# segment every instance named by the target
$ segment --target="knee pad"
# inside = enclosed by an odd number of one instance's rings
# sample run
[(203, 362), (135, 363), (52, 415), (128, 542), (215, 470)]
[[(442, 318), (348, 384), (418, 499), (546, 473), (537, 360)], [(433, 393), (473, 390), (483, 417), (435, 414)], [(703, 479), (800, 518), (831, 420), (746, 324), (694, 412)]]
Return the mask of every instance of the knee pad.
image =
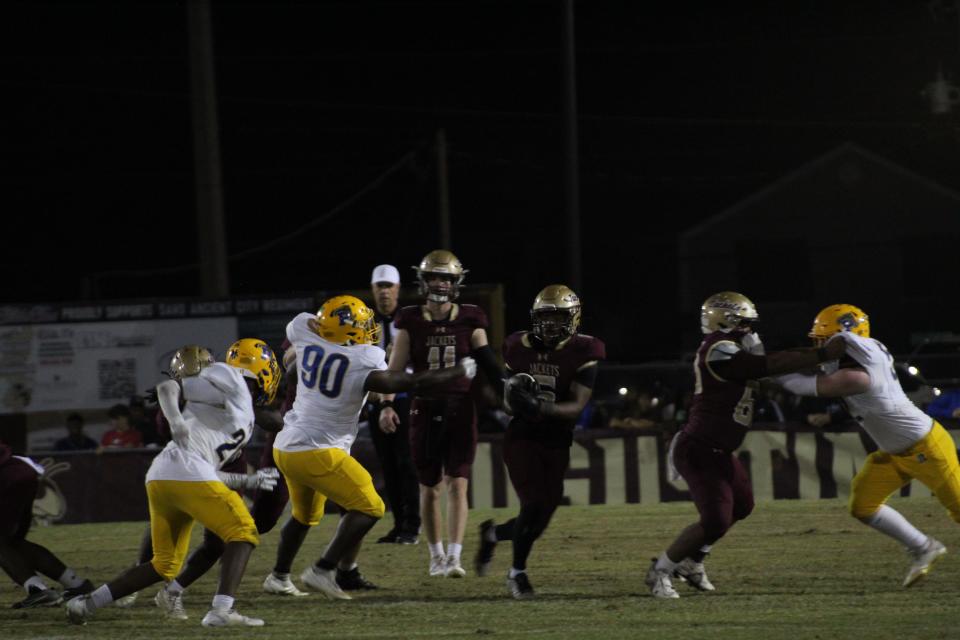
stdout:
[(151, 564), (156, 572), (168, 583), (177, 577), (181, 565), (172, 559), (161, 559), (155, 556), (151, 560)]

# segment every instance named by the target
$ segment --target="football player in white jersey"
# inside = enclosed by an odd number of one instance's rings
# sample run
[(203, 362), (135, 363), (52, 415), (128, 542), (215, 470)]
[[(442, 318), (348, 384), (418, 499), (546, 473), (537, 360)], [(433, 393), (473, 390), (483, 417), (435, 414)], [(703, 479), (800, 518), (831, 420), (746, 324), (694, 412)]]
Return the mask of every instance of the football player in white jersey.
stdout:
[(870, 337), (869, 318), (860, 308), (845, 303), (826, 307), (816, 317), (809, 337), (820, 344), (834, 335), (840, 335), (846, 343), (846, 358), (822, 366), (822, 373), (815, 376), (792, 374), (778, 378), (786, 389), (799, 395), (844, 398), (852, 415), (877, 444), (878, 450), (870, 454), (854, 479), (849, 504), (850, 513), (857, 519), (903, 544), (911, 555), (911, 565), (902, 585), (908, 587), (927, 574), (934, 563), (947, 552), (944, 545), (919, 530), (901, 514), (885, 503), (889, 496), (914, 479), (923, 482), (939, 500), (954, 521), (960, 522), (960, 470), (955, 443), (948, 432), (936, 421), (916, 407), (903, 392), (895, 371), (893, 357), (882, 343)]
[(255, 404), (269, 405), (276, 393), (280, 378), (279, 364), (271, 349), (260, 339), (241, 339), (228, 348), (226, 362), (209, 364), (196, 376), (162, 382), (157, 388), (159, 404), (170, 426), (173, 440), (154, 458), (146, 477), (154, 555), (151, 561), (132, 568), (90, 594), (69, 601), (66, 605), (68, 620), (83, 625), (97, 609), (158, 581), (174, 579), (188, 550), (193, 522), (198, 521), (224, 541), (220, 579), (211, 609), (202, 620), (202, 626), (263, 626), (263, 620), (244, 616), (233, 609), (234, 596), (251, 552), (259, 541), (255, 525), (241, 498), (224, 483), (217, 471), (249, 440), (254, 426)]
[(444, 384), (462, 376), (472, 378), (476, 371), (476, 363), (468, 357), (456, 367), (438, 369), (415, 374), (404, 371), (388, 371), (383, 350), (377, 346), (380, 328), (371, 309), (354, 296), (337, 296), (326, 301), (315, 316), (305, 312), (297, 316), (287, 325), (287, 337), (295, 354), (298, 377), (296, 400), (284, 417), (284, 426), (274, 442), (274, 458), (287, 483), (293, 516), (283, 527), (274, 570), (263, 586), (274, 593), (289, 593), (291, 565), (310, 528), (320, 521), (327, 497), (340, 505), (346, 512), (322, 557), (300, 575), (305, 585), (331, 599), (352, 599), (336, 584), (335, 571), (353, 569), (364, 536), (384, 514), (384, 503), (374, 488), (371, 476), (349, 453), (357, 433), (359, 414), (369, 392), (392, 393)]

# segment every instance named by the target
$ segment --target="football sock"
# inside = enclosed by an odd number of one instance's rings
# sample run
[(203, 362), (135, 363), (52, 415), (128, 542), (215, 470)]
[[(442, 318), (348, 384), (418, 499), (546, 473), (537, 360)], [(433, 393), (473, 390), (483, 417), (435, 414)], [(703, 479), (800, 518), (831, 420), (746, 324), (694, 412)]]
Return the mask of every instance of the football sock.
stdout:
[(83, 580), (70, 568), (66, 568), (61, 576), (56, 580), (68, 589), (78, 587), (83, 584)]
[(180, 594), (184, 591), (184, 587), (175, 579), (166, 585), (165, 590), (170, 594), (175, 596)]
[(290, 573), (292, 563), (304, 540), (310, 528), (311, 525), (303, 524), (291, 517), (281, 530), (280, 541), (277, 552), (277, 558), (274, 570), (277, 573)]
[(285, 573), (277, 572), (275, 569), (272, 573), (275, 578), (281, 581), (285, 581), (290, 579), (290, 573)]
[(670, 560), (665, 551), (663, 552), (656, 561), (655, 568), (658, 571), (665, 571), (671, 573), (674, 571), (678, 563)]
[(696, 563), (702, 563), (706, 557), (710, 552), (712, 545), (703, 545), (700, 549), (689, 557)]
[(502, 524), (496, 526), (491, 529), (494, 533), (494, 539), (489, 541), (493, 542), (511, 540), (513, 539), (515, 527), (516, 517)]
[(108, 586), (104, 584), (92, 592), (87, 602), (87, 608), (89, 612), (103, 607), (113, 602), (114, 598)]
[(316, 568), (322, 571), (332, 571), (336, 569), (336, 563), (322, 558), (315, 563)]
[(452, 557), (459, 561), (461, 556), (462, 550), (462, 544), (454, 543), (450, 543), (447, 548), (447, 553), (449, 557)]
[(443, 542), (438, 542), (434, 543), (428, 543), (428, 545), (431, 557), (441, 556), (445, 555), (444, 554)]
[(513, 566), (522, 572), (526, 567), (526, 561), (532, 549), (533, 544), (543, 531), (545, 523), (544, 511), (540, 504), (533, 503), (522, 506), (514, 526), (513, 541)]
[(343, 566), (337, 566), (338, 571), (348, 572), (354, 570), (358, 568), (358, 562), (353, 562)]
[(877, 512), (864, 521), (871, 527), (897, 540), (909, 549), (914, 550), (921, 548), (927, 543), (928, 537), (914, 526), (903, 516), (897, 511), (887, 505), (881, 505)]
[(44, 581), (38, 576), (32, 576), (25, 581), (23, 586), (29, 595), (31, 588), (42, 590), (47, 590), (48, 588)]
[(218, 594), (214, 596), (212, 603), (212, 608), (219, 610), (229, 610), (233, 608), (234, 602), (234, 598), (231, 596)]
[(514, 579), (517, 575), (521, 573), (525, 573), (525, 569), (517, 569), (513, 567), (512, 566), (509, 570), (508, 576), (510, 579)]

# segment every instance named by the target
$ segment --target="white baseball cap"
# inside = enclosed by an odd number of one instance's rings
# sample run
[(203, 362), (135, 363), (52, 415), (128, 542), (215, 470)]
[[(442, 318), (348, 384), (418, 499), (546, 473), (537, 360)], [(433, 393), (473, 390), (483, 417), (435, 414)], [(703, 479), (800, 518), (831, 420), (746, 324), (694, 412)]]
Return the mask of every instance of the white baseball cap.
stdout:
[(392, 284), (400, 284), (400, 276), (397, 268), (389, 264), (384, 264), (376, 267), (373, 271), (371, 278), (371, 285), (380, 282), (388, 282)]

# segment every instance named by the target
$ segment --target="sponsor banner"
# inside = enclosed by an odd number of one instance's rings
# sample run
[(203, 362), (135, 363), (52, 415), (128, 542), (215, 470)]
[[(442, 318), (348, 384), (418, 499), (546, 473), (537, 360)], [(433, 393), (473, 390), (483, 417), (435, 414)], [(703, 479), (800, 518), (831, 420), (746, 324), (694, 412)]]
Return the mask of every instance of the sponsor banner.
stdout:
[[(754, 428), (737, 454), (749, 470), (756, 500), (815, 498), (846, 500), (850, 494), (851, 481), (874, 446), (861, 431), (837, 432)], [(566, 477), (564, 503), (574, 505), (607, 504), (646, 504), (689, 499), (683, 480), (672, 483), (667, 479), (665, 458), (669, 442), (658, 432), (625, 433), (618, 430), (602, 430), (594, 432), (578, 432), (571, 453), (571, 465)], [(61, 522), (70, 523), (148, 519), (148, 509), (142, 480), (156, 451), (136, 450), (104, 453), (63, 453), (52, 455), (50, 459), (71, 464), (56, 477), (63, 500)], [(473, 508), (519, 508), (519, 503), (503, 463), (501, 435), (481, 435), (470, 485), (470, 503)], [(351, 453), (372, 473), (377, 490), (385, 496), (378, 462), (370, 439), (358, 439)], [(916, 481), (900, 489), (900, 496), (931, 496), (930, 490)], [(251, 445), (246, 452), (246, 460), (259, 460), (260, 449)], [(956, 443), (960, 430), (950, 431)]]
[(271, 314), (288, 314), (292, 316), (305, 309), (314, 309), (322, 292), (317, 294), (307, 293), (282, 297), (244, 298), (221, 300), (175, 300), (157, 301), (149, 300), (100, 303), (57, 304), (14, 304), (0, 305), (0, 325), (12, 325), (159, 319), (164, 318), (190, 318), (220, 316)]
[(212, 348), (219, 359), (228, 345), (237, 338), (237, 319), (230, 317), (159, 320), (119, 320), (135, 316), (137, 305), (118, 305), (114, 310), (107, 306), (105, 312), (113, 321), (0, 326), (0, 414), (103, 409), (142, 393), (159, 381), (174, 351), (185, 344), (201, 344)]

